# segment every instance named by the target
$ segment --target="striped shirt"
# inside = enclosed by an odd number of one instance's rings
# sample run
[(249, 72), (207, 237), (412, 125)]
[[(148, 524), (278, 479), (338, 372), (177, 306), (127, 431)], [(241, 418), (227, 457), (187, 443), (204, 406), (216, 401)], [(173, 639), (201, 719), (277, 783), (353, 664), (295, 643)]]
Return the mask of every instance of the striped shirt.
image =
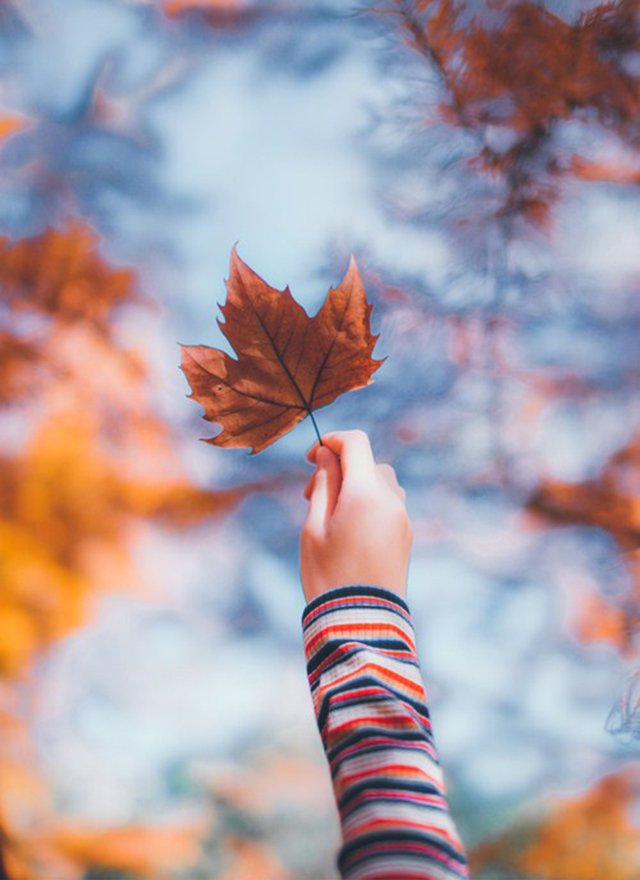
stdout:
[(329, 764), (342, 831), (342, 843), (338, 856), (338, 869), (343, 880), (450, 880), (469, 877), (463, 847), (450, 814), (417, 659), (414, 634), (408, 605), (390, 590), (369, 586), (345, 586), (331, 590), (307, 604), (302, 619), (307, 671), (318, 726)]

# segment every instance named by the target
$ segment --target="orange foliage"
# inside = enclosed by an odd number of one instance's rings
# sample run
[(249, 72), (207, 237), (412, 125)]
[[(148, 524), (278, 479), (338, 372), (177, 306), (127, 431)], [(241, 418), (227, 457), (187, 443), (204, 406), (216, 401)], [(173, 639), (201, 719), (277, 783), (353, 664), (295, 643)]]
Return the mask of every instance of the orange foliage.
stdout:
[(254, 880), (258, 878), (262, 880), (293, 880), (292, 876), (282, 865), (279, 859), (264, 844), (238, 836), (228, 838), (230, 862), (219, 877), (219, 880)]
[(124, 540), (126, 505), (108, 464), (94, 447), (90, 427), (73, 413), (66, 419), (46, 422), (40, 432), (35, 433), (20, 456), (0, 459), (0, 490), (3, 502), (0, 523), (0, 549), (4, 562), (0, 576), (0, 652), (0, 674), (15, 675), (23, 668), (34, 650), (78, 625), (82, 619), (88, 594), (94, 586), (94, 557), (97, 552), (102, 564), (107, 554), (111, 562), (111, 574), (118, 570), (123, 583), (131, 580)]
[(23, 339), (6, 330), (0, 329), (0, 405), (5, 405), (27, 394), (32, 389), (28, 374), (38, 370), (42, 366), (40, 348), (33, 340)]
[(187, 867), (197, 861), (200, 854), (200, 841), (206, 830), (204, 820), (196, 820), (186, 823), (153, 826), (136, 824), (105, 828), (61, 822), (53, 818), (44, 822), (38, 822), (21, 834), (8, 837), (4, 853), (10, 880), (46, 880), (53, 876), (66, 880), (81, 880), (89, 870), (126, 873), (142, 880), (160, 880), (171, 877), (176, 868)]
[(571, 162), (571, 169), (575, 176), (585, 180), (640, 185), (640, 168), (631, 166), (618, 162), (590, 161), (579, 156), (573, 156)]
[(544, 7), (525, 0), (510, 4), (504, 3), (504, 16), (497, 27), (487, 28), (477, 18), (468, 30), (463, 49), (465, 74), (458, 81), (458, 96), (464, 106), (465, 122), (487, 123), (507, 125), (516, 131), (532, 134), (559, 119), (566, 119), (580, 110), (592, 110), (606, 123), (627, 123), (636, 118), (640, 105), (640, 95), (634, 85), (634, 77), (617, 63), (616, 51), (632, 51), (640, 46), (640, 32), (630, 3), (602, 4), (576, 24), (570, 24)]
[(13, 135), (23, 130), (29, 126), (30, 120), (23, 116), (13, 115), (0, 115), (0, 142), (6, 140)]
[[(99, 255), (97, 235), (88, 227), (74, 221), (61, 230), (50, 229), (38, 235), (17, 241), (0, 238), (0, 286), (4, 308), (4, 327), (0, 327), (1, 358), (0, 363), (0, 403), (7, 405), (19, 400), (27, 394), (33, 399), (51, 391), (50, 381), (54, 378), (69, 384), (69, 393), (73, 394), (80, 382), (86, 384), (89, 377), (86, 363), (79, 364), (76, 355), (80, 337), (85, 340), (83, 345), (99, 352), (104, 360), (116, 364), (126, 372), (141, 371), (141, 363), (114, 345), (115, 316), (123, 306), (145, 301), (136, 289), (134, 274), (129, 270), (112, 268)], [(116, 392), (108, 388), (111, 396)]]
[(618, 544), (632, 576), (633, 586), (630, 594), (605, 596), (596, 595), (589, 597), (583, 602), (578, 621), (578, 636), (584, 640), (608, 640), (626, 653), (633, 649), (640, 622), (640, 511), (640, 438), (636, 438), (613, 455), (602, 469), (597, 478), (580, 483), (564, 483), (548, 479), (542, 481), (527, 503), (527, 509), (559, 524), (577, 524), (601, 528), (609, 532)]
[(173, 477), (159, 477), (154, 481), (128, 477), (120, 462), (100, 449), (100, 437), (89, 415), (72, 412), (46, 421), (34, 434), (19, 456), (0, 458), (0, 496), (3, 510), (0, 519), (0, 553), (4, 561), (0, 574), (0, 675), (15, 675), (23, 668), (34, 650), (79, 625), (88, 609), (87, 601), (92, 590), (136, 585), (138, 579), (129, 562), (129, 547), (137, 518), (156, 518), (170, 526), (188, 526), (228, 511), (249, 492), (270, 487), (265, 481), (219, 491), (203, 489)]
[(633, 781), (632, 775), (622, 772), (603, 779), (584, 795), (565, 803), (539, 831), (534, 841), (515, 858), (515, 867), (542, 880), (591, 880), (595, 877), (605, 877), (609, 880), (637, 880), (640, 857), (640, 827), (630, 820), (630, 808), (638, 794), (638, 780)]
[(624, 550), (634, 550), (640, 541), (640, 438), (636, 438), (613, 455), (603, 468), (597, 478), (580, 483), (565, 483), (549, 480), (544, 480), (528, 502), (529, 509), (540, 513), (557, 522), (578, 523), (603, 528), (610, 532)]
[(4, 859), (5, 875), (0, 874), (3, 880), (6, 874), (13, 880), (35, 880), (35, 875), (22, 871), (22, 860), (19, 854), (20, 847), (16, 835), (17, 825), (29, 826), (48, 808), (48, 793), (46, 785), (35, 768), (27, 723), (17, 713), (18, 703), (25, 698), (0, 679), (0, 867)]
[(268, 9), (258, 3), (250, 2), (250, 0), (150, 0), (155, 3), (169, 19), (176, 21), (193, 15), (197, 16), (198, 22), (203, 23), (215, 28), (234, 27), (246, 25), (268, 14)]
[(637, 121), (640, 116), (640, 78), (626, 62), (640, 49), (640, 18), (635, 0), (601, 3), (572, 23), (531, 0), (488, 0), (483, 6), (451, 0), (395, 0), (389, 5), (400, 17), (408, 42), (438, 73), (447, 95), (440, 108), (443, 120), (475, 134), (478, 148), (470, 164), (496, 177), (504, 187), (497, 216), (526, 218), (535, 225), (544, 225), (559, 194), (560, 179), (570, 173), (585, 179), (605, 179), (615, 182), (638, 182), (635, 171), (603, 165), (591, 166), (587, 158), (565, 162), (551, 138), (558, 124), (573, 119), (588, 123), (594, 121), (614, 132), (634, 149), (637, 143)]
[(172, 869), (188, 866), (197, 860), (200, 852), (199, 841), (205, 830), (204, 822), (198, 821), (184, 825), (154, 826), (132, 825), (100, 829), (75, 825), (58, 825), (49, 835), (50, 842), (58, 853), (81, 868), (100, 868), (130, 872), (138, 877), (153, 880), (169, 876)]
[(47, 314), (59, 321), (81, 321), (93, 323), (106, 330), (115, 308), (124, 304), (143, 300), (136, 290), (134, 273), (125, 269), (115, 269), (107, 264), (98, 253), (98, 239), (92, 229), (78, 222), (72, 222), (63, 230), (49, 229), (39, 235), (13, 242), (6, 238), (0, 238), (0, 284), (5, 302), (14, 311), (28, 310)]
[[(75, 222), (63, 230), (53, 230), (16, 242), (0, 238), (0, 284), (9, 322), (2, 332), (3, 352), (0, 370), (3, 381), (2, 402), (7, 406), (26, 396), (35, 410), (35, 430), (18, 454), (0, 457), (0, 549), (4, 562), (0, 575), (0, 675), (18, 675), (35, 650), (81, 622), (85, 600), (92, 583), (87, 561), (93, 548), (109, 545), (112, 557), (118, 557), (124, 572), (126, 555), (116, 540), (123, 527), (118, 520), (118, 500), (99, 446), (101, 419), (113, 418), (113, 396), (106, 364), (124, 361), (130, 374), (130, 359), (108, 342), (114, 308), (139, 299), (131, 271), (111, 269), (97, 252), (97, 237), (89, 228)], [(78, 335), (90, 344), (89, 359), (75, 366), (72, 361)], [(82, 409), (82, 390), (91, 376), (103, 384)], [(130, 377), (114, 387), (130, 388), (134, 380)], [(135, 370), (135, 381), (140, 382), (140, 372)]]
[(3, 390), (7, 405), (23, 393), (34, 407), (30, 435), (18, 453), (0, 457), (0, 553), (4, 561), (0, 574), (0, 675), (17, 675), (37, 649), (82, 623), (92, 590), (136, 585), (137, 577), (128, 558), (136, 521), (156, 519), (171, 527), (188, 526), (227, 511), (249, 492), (270, 487), (265, 481), (218, 492), (193, 485), (182, 472), (172, 431), (156, 414), (144, 355), (115, 345), (116, 318), (123, 305), (142, 302), (131, 271), (111, 268), (99, 254), (96, 234), (77, 222), (62, 230), (51, 230), (16, 243), (0, 240), (0, 285), (14, 319), (27, 312), (48, 320), (43, 330), (25, 338), (14, 332), (18, 319), (2, 334), (7, 343), (0, 372), (7, 380)]
[(230, 14), (239, 11), (245, 4), (238, 2), (238, 0), (160, 0), (163, 9), (167, 15), (174, 16), (189, 10), (202, 9), (220, 13), (225, 13)]
[(183, 472), (176, 435), (158, 414), (145, 351), (122, 346), (119, 321), (129, 305), (150, 305), (137, 290), (133, 271), (111, 267), (101, 254), (98, 236), (88, 227), (76, 221), (19, 241), (0, 240), (0, 288), (3, 294), (0, 371), (0, 399), (11, 418), (20, 422), (21, 446), (8, 445), (0, 460), (0, 738), (0, 851), (12, 880), (80, 879), (87, 867), (130, 872), (142, 877), (167, 876), (171, 867), (193, 861), (198, 853), (194, 828), (162, 828), (92, 829), (59, 825), (50, 813), (49, 793), (37, 773), (27, 728), (19, 719), (18, 702), (11, 697), (27, 675), (34, 656), (47, 644), (82, 624), (91, 610), (91, 599), (98, 591), (142, 587), (142, 579), (131, 559), (132, 542), (147, 523), (156, 522), (171, 529), (188, 527), (228, 511), (249, 492), (273, 486), (270, 480), (219, 491), (198, 487)]
[(591, 594), (581, 599), (578, 611), (576, 634), (579, 640), (585, 643), (594, 642), (606, 642), (618, 646), (623, 653), (632, 653), (635, 634), (640, 618), (625, 607), (620, 607), (608, 602), (598, 594)]
[(526, 821), (491, 840), (480, 844), (470, 853), (472, 870), (477, 871), (490, 867), (512, 871), (523, 880), (592, 880), (605, 877), (609, 880), (637, 880), (640, 861), (640, 828), (632, 817), (632, 809), (640, 794), (640, 780), (636, 771), (629, 769), (604, 778), (581, 796), (556, 804), (543, 821)]

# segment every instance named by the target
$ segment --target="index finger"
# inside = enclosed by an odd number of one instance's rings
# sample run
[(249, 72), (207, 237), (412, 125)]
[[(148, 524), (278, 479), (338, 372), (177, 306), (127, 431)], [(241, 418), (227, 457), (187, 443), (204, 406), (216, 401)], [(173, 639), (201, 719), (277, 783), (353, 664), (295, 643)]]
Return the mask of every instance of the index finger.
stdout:
[[(343, 479), (348, 480), (361, 478), (370, 479), (375, 475), (375, 461), (368, 436), (363, 430), (353, 430), (328, 433), (322, 437), (322, 442), (340, 457)], [(320, 445), (317, 441), (307, 453), (307, 458), (313, 463)]]

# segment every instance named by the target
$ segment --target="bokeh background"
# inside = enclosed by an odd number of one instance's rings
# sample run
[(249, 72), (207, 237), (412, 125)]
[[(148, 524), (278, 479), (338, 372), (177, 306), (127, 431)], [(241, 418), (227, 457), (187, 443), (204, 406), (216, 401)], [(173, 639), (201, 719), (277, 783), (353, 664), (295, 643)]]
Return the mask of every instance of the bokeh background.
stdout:
[(273, 286), (286, 286), (313, 313), (355, 254), (365, 282), (384, 363), (371, 387), (349, 394), (317, 415), (321, 430), (364, 427), (380, 460), (392, 462), (406, 491), (416, 536), (408, 592), (451, 803), (479, 880), (636, 880), (640, 875), (640, 401), (640, 25), (634, 0), (584, 2), (264, 0), (0, 0), (0, 428), (0, 843), (3, 880), (331, 880), (338, 822), (306, 683), (301, 640), (297, 545), (313, 430), (308, 420), (257, 457), (199, 442), (212, 434), (180, 373), (178, 342), (227, 346), (215, 322), (232, 247)]

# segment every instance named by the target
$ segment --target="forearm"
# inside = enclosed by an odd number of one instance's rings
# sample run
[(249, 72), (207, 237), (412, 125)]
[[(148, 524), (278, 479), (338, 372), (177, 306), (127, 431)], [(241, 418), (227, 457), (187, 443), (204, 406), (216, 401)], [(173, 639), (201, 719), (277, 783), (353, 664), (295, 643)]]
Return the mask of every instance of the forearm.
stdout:
[(406, 603), (393, 593), (375, 587), (347, 587), (331, 590), (307, 605), (302, 619), (308, 675), (317, 721), (329, 764), (341, 823), (343, 841), (337, 861), (343, 880), (448, 880), (468, 876), (463, 848), (451, 817), (417, 661), (412, 624)]

